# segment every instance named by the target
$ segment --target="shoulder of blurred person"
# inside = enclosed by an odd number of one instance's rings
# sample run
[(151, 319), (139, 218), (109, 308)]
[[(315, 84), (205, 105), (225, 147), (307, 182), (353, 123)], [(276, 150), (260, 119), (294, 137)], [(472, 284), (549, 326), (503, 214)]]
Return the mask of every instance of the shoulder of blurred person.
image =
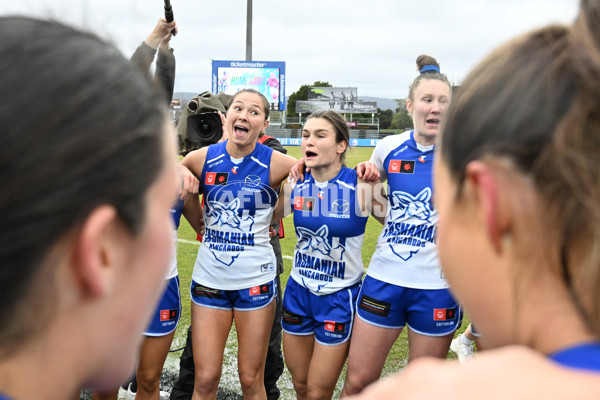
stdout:
[(488, 350), (479, 354), (467, 363), (461, 364), (456, 361), (451, 361), (426, 358), (415, 360), (400, 373), (382, 380), (369, 386), (360, 395), (347, 398), (354, 400), (378, 399), (433, 398), (440, 395), (442, 388), (451, 388), (462, 387), (466, 390), (448, 390), (443, 392), (445, 400), (474, 399), (530, 399), (534, 398), (553, 399), (596, 399), (600, 390), (600, 375), (562, 367), (535, 351), (523, 346), (509, 346), (500, 349)]

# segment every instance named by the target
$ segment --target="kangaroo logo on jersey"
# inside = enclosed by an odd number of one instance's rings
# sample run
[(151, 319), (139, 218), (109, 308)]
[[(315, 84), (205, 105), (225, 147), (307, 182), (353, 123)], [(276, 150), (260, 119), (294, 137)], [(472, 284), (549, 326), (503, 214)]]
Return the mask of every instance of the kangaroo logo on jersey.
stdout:
[(231, 266), (243, 251), (252, 251), (255, 246), (255, 234), (254, 230), (255, 223), (262, 224), (270, 221), (273, 207), (277, 199), (277, 194), (271, 187), (262, 183), (260, 177), (251, 175), (235, 181), (235, 175), (231, 174), (227, 185), (216, 185), (204, 194), (206, 216), (205, 220), (206, 228), (203, 246), (206, 245), (218, 262), (226, 266)]
[[(211, 225), (228, 226), (232, 228), (242, 230), (241, 225), (242, 219), (238, 216), (238, 212), (240, 204), (239, 198), (236, 198), (227, 205), (216, 201), (209, 201), (210, 207), (209, 216), (216, 218)], [(246, 217), (253, 223), (253, 220), (251, 216)], [(252, 223), (250, 227), (251, 229)]]
[(397, 219), (415, 217), (421, 220), (428, 221), (430, 217), (433, 213), (429, 205), (432, 193), (430, 188), (424, 188), (417, 196), (413, 196), (409, 193), (400, 191), (392, 192), (391, 213), (394, 220), (399, 220)]
[(388, 173), (404, 173), (413, 174), (415, 169), (415, 160), (409, 160), (408, 161), (402, 160), (390, 160), (388, 168)]
[(295, 267), (303, 279), (308, 279), (319, 282), (317, 291), (319, 291), (335, 278), (344, 279), (346, 264), (343, 257), (345, 251), (345, 247), (337, 237), (332, 237), (330, 242), (328, 229), (327, 225), (323, 225), (315, 232), (303, 227), (296, 227), (296, 233), (298, 237), (295, 254)]
[(226, 204), (216, 201), (209, 201), (207, 216), (212, 221), (209, 226), (228, 227), (233, 230), (226, 231), (207, 228), (204, 236), (204, 240), (217, 260), (226, 265), (230, 266), (244, 249), (244, 246), (254, 246), (254, 234), (245, 232), (251, 232), (254, 222), (254, 218), (248, 214), (241, 218), (239, 213), (240, 199), (236, 198), (228, 204)]
[(298, 236), (298, 241), (297, 245), (300, 250), (306, 250), (310, 252), (318, 252), (324, 255), (338, 260), (342, 260), (345, 249), (344, 245), (340, 243), (338, 238), (335, 238), (337, 246), (333, 248), (328, 239), (329, 231), (327, 225), (323, 225), (315, 232), (306, 228), (298, 226), (296, 229)]
[(385, 238), (394, 254), (406, 261), (410, 259), (416, 254), (429, 242), (433, 243), (435, 236), (435, 221), (430, 221), (434, 213), (430, 205), (430, 202), (432, 193), (430, 188), (425, 188), (416, 196), (411, 195), (410, 193), (398, 191), (393, 192), (390, 201), (391, 205), (389, 218), (383, 232), (383, 237)]
[(298, 239), (298, 246), (303, 250), (307, 250), (313, 252), (319, 252), (324, 255), (329, 256), (331, 253), (331, 247), (328, 242), (328, 229), (326, 225), (324, 225), (315, 232), (303, 227), (297, 227), (296, 229), (300, 235)]

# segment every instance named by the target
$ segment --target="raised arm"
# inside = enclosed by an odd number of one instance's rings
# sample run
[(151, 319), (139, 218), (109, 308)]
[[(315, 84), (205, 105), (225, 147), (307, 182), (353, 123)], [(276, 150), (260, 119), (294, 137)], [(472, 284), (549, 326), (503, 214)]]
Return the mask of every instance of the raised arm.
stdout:
[(168, 37), (170, 41), (171, 32), (170, 34), (171, 29), (176, 28), (176, 22), (167, 23), (164, 18), (160, 18), (153, 30), (132, 55), (131, 60), (133, 62), (140, 67), (143, 71), (147, 73), (155, 57), (156, 52), (164, 38)]
[(168, 104), (170, 104), (173, 92), (175, 75), (175, 61), (172, 50), (170, 47), (170, 41), (173, 35), (170, 30), (175, 30), (175, 35), (177, 32), (177, 27), (175, 21), (168, 23), (164, 17), (159, 19), (153, 30), (135, 51), (131, 57), (131, 61), (140, 67), (144, 73), (148, 73), (151, 65), (154, 60), (157, 50), (159, 50), (159, 54), (156, 67), (155, 78), (155, 84), (163, 90)]
[(170, 46), (170, 41), (173, 34), (169, 34), (164, 37), (160, 43), (156, 65), (155, 78), (155, 82), (164, 92), (168, 104), (170, 104), (173, 97), (176, 65), (175, 64), (174, 50)]

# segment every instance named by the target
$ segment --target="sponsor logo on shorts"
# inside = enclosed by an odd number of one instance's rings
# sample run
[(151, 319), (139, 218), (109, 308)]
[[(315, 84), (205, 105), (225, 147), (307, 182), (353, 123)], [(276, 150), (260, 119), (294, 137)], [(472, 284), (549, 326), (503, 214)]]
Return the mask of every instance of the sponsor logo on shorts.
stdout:
[(325, 324), (324, 329), (327, 331), (342, 334), (346, 332), (345, 326), (347, 325), (344, 323), (340, 323), (333, 321), (325, 321)]
[(390, 160), (388, 168), (388, 173), (402, 173), (413, 174), (415, 169), (415, 160)]
[(270, 286), (267, 284), (266, 284), (258, 286), (252, 287), (249, 289), (249, 294), (250, 296), (254, 296), (271, 293), (270, 292)]
[(226, 185), (228, 180), (228, 173), (214, 172), (207, 172), (206, 175), (205, 184), (210, 185)]
[(297, 196), (294, 200), (294, 210), (308, 211), (310, 212), (314, 210), (315, 202), (315, 198), (313, 197), (305, 197)]
[(204, 286), (197, 284), (195, 284), (192, 290), (194, 295), (194, 296), (212, 298), (221, 298), (223, 293), (223, 291), (222, 290), (214, 289)]
[(391, 307), (391, 303), (378, 300), (363, 294), (359, 304), (359, 308), (365, 311), (378, 316), (384, 317), (388, 317)]
[(303, 321), (303, 318), (299, 315), (293, 313), (284, 308), (283, 307), (282, 314), (282, 321), (290, 325), (302, 325)]
[(169, 309), (165, 310), (160, 310), (160, 321), (166, 321), (173, 320), (177, 319), (178, 315), (178, 309)]
[(437, 308), (433, 310), (433, 320), (436, 321), (444, 321), (452, 319), (455, 319), (457, 316), (457, 309), (455, 306), (454, 308), (450, 308), (446, 309)]

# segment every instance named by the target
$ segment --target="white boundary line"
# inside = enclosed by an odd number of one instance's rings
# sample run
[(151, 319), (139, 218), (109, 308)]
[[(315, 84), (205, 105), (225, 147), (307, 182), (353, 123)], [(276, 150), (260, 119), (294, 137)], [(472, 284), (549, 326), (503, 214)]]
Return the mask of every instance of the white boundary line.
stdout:
[(202, 243), (198, 241), (192, 241), (178, 238), (177, 241), (178, 242), (189, 244), (194, 244), (199, 246)]

